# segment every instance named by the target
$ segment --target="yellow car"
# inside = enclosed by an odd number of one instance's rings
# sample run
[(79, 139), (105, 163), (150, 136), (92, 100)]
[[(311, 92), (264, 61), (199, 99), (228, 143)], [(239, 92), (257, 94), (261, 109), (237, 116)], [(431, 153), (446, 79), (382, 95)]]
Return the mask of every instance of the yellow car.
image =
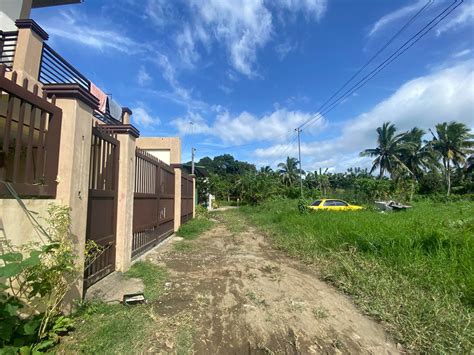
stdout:
[(352, 205), (342, 200), (334, 199), (320, 199), (322, 200), (317, 200), (308, 207), (309, 209), (317, 211), (321, 210), (334, 211), (354, 211), (363, 209), (363, 207), (356, 205)]

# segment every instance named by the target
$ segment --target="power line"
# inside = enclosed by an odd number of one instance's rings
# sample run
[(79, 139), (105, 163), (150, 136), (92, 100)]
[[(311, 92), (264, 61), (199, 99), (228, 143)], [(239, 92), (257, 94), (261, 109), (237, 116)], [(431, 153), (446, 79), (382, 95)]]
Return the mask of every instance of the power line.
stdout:
[[(331, 111), (344, 100), (363, 86), (385, 68), (403, 54), (434, 28), (438, 24), (445, 18), (451, 14), (454, 10), (462, 4), (464, 0), (461, 0), (456, 6), (455, 4), (460, 0), (456, 0), (447, 7), (420, 30), (416, 34), (412, 36), (401, 46), (386, 59), (374, 69), (341, 95), (340, 97), (327, 108), (318, 113), (319, 116), (323, 116)], [(316, 118), (316, 117), (307, 121), (305, 125), (309, 126), (309, 123)]]
[[(295, 136), (291, 142), (287, 144), (287, 146), (284, 150), (283, 152), (279, 153), (280, 158), (275, 159), (270, 165), (271, 166), (275, 165), (276, 162), (281, 159), (280, 157), (282, 156), (284, 157), (291, 148), (293, 144), (297, 141), (298, 137), (296, 134)], [(291, 133), (294, 134), (294, 133), (295, 132)]]
[[(362, 66), (335, 92), (318, 108), (318, 114), (322, 111), (327, 104), (335, 97), (352, 81), (384, 51), (395, 39), (419, 17), (433, 2), (433, 0), (429, 0), (423, 7), (402, 26), (382, 47)], [(302, 128), (313, 119), (309, 119), (298, 128)]]

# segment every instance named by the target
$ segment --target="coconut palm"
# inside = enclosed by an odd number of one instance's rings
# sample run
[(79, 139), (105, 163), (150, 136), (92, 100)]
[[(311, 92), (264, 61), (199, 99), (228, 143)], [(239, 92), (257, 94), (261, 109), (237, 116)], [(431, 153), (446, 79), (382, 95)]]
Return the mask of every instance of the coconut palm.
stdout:
[(466, 163), (465, 168), (468, 173), (472, 171), (474, 171), (474, 154), (472, 155), (471, 155), (466, 159)]
[(377, 139), (378, 147), (371, 149), (367, 149), (360, 153), (361, 156), (375, 157), (370, 172), (371, 173), (378, 168), (379, 170), (379, 178), (382, 178), (386, 172), (392, 174), (402, 169), (407, 171), (408, 169), (405, 164), (399, 158), (402, 152), (402, 145), (405, 133), (400, 134), (396, 134), (396, 129), (395, 125), (388, 122), (386, 122), (376, 130), (378, 135)]
[(423, 176), (426, 171), (438, 168), (439, 166), (436, 154), (429, 144), (423, 145), (422, 138), (425, 133), (421, 128), (414, 127), (404, 135), (400, 149), (400, 159), (409, 170), (413, 180), (417, 181)]
[(273, 173), (273, 169), (269, 166), (268, 165), (266, 166), (261, 167), (259, 173), (264, 175), (268, 175), (267, 176), (272, 174)]
[(289, 186), (290, 186), (298, 179), (298, 175), (300, 171), (298, 168), (299, 161), (295, 158), (291, 158), (288, 156), (285, 162), (278, 164), (278, 168), (279, 168), (278, 172), (282, 181), (284, 185)]
[(444, 174), (447, 187), (447, 195), (449, 196), (451, 189), (451, 172), (452, 166), (458, 167), (466, 162), (466, 158), (469, 154), (474, 152), (474, 135), (471, 134), (469, 128), (465, 124), (453, 121), (451, 122), (445, 122), (435, 125), (436, 134), (431, 131), (433, 138), (429, 144), (431, 145), (432, 149), (439, 153), (441, 157), (444, 170)]

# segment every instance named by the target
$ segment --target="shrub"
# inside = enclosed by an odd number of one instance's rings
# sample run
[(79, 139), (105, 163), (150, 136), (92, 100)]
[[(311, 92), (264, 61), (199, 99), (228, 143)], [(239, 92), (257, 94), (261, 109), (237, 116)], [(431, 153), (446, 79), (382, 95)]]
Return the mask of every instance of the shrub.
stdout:
[[(18, 247), (14, 246), (6, 239), (2, 241), (4, 247), (0, 256), (3, 265), (0, 266), (0, 318), (0, 347), (12, 353), (19, 352), (23, 354), (45, 350), (57, 343), (60, 334), (68, 331), (72, 326), (72, 320), (61, 315), (60, 307), (65, 296), (78, 273), (75, 266), (72, 240), (70, 232), (70, 217), (68, 208), (51, 204), (48, 210), (47, 228), (43, 229), (40, 225), (35, 226), (40, 234), (44, 238), (44, 242), (31, 244)], [(38, 310), (38, 304), (43, 308)]]

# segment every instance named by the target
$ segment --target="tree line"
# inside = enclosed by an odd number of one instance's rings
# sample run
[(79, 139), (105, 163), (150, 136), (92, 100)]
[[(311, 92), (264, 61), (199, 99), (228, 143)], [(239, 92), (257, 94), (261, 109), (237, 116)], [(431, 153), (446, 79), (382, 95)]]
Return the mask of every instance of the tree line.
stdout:
[[(331, 172), (321, 169), (306, 172), (302, 170), (304, 196), (314, 198), (323, 197), (338, 197), (356, 201), (384, 198), (398, 198), (402, 200), (411, 200), (415, 194), (429, 195), (434, 194), (463, 194), (474, 193), (474, 136), (465, 124), (457, 122), (446, 122), (435, 125), (434, 130), (428, 129), (430, 139), (423, 139), (428, 133), (416, 126), (409, 131), (398, 133), (395, 124), (387, 122), (376, 129), (377, 137), (377, 147), (361, 151), (361, 156), (373, 157), (371, 170), (358, 167), (350, 167), (344, 172)], [(285, 161), (278, 164), (275, 170), (268, 166), (257, 169), (255, 165), (237, 160), (229, 153), (212, 158), (206, 157), (196, 163), (209, 171), (209, 178), (198, 178), (198, 195), (203, 203), (207, 193), (212, 193), (220, 201), (239, 201), (252, 204), (277, 196), (296, 198), (300, 197), (298, 159), (288, 156)]]

